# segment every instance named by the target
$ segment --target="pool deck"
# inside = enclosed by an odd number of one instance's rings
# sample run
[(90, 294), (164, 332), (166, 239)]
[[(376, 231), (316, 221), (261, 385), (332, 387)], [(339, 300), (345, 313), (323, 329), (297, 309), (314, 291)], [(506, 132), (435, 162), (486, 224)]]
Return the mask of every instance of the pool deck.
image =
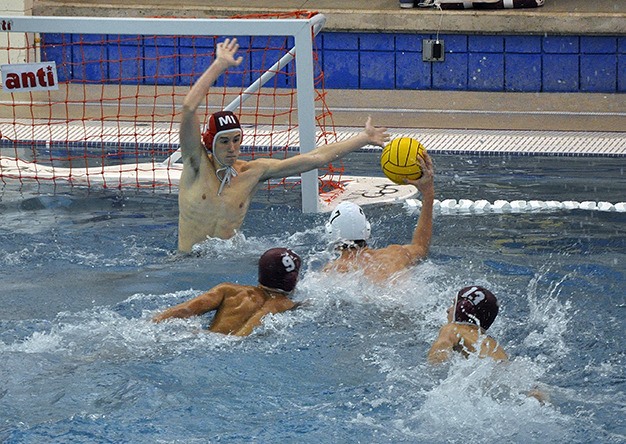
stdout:
[[(527, 9), (439, 11), (428, 8), (401, 9), (397, 0), (264, 0), (244, 1), (186, 0), (182, 3), (171, 0), (107, 0), (105, 4), (100, 0), (34, 0), (33, 15), (49, 15), (127, 17), (228, 17), (239, 14), (270, 13), (298, 10), (318, 11), (327, 17), (326, 29), (332, 31), (377, 32), (405, 32), (412, 29), (421, 32), (461, 33), (626, 35), (626, 0), (547, 0), (543, 7)], [(378, 125), (397, 128), (438, 130), (442, 129), (480, 131), (514, 131), (590, 133), (602, 143), (607, 132), (621, 140), (618, 154), (626, 155), (626, 102), (624, 94), (582, 93), (517, 93), (449, 91), (363, 90), (327, 90), (326, 102), (333, 112), (335, 124), (341, 127), (359, 127), (370, 114)]]
[(494, 10), (446, 10), (443, 21), (439, 11), (429, 8), (400, 9), (398, 0), (231, 0), (227, 2), (212, 0), (186, 0), (182, 3), (171, 0), (106, 0), (34, 0), (33, 15), (105, 16), (132, 17), (228, 17), (239, 14), (272, 13), (297, 10), (318, 11), (327, 17), (326, 29), (336, 31), (382, 32), (405, 32), (412, 29), (422, 32), (435, 31), (441, 26), (443, 32), (492, 32), (552, 34), (595, 34), (626, 35), (626, 3), (622, 0), (546, 0), (545, 5), (537, 8)]

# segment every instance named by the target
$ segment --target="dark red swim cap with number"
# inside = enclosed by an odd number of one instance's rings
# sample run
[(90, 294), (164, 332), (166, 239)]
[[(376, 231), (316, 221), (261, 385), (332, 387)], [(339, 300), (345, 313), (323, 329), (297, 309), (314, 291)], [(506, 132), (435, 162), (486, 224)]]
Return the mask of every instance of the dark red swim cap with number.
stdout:
[(492, 325), (499, 311), (499, 304), (495, 295), (485, 288), (478, 286), (471, 286), (460, 289), (456, 297), (455, 304), (454, 321), (471, 323), (479, 326), (486, 330)]
[(202, 135), (202, 140), (205, 146), (209, 151), (213, 151), (214, 147), (214, 142), (218, 134), (238, 131), (243, 134), (240, 123), (236, 115), (230, 111), (221, 111), (212, 114), (209, 118), (209, 122), (208, 127)]
[(259, 283), (264, 286), (269, 288), (278, 289), (286, 292), (290, 292), (295, 288), (298, 278), (299, 271), (301, 264), (301, 259), (296, 253), (286, 248), (274, 248), (265, 252), (261, 257), (259, 261), (258, 275)]

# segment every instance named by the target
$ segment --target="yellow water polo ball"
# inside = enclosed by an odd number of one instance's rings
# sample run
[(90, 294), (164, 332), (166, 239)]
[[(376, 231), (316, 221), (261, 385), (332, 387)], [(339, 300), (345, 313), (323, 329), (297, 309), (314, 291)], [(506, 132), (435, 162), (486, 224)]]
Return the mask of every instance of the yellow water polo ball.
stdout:
[(383, 148), (380, 161), (382, 170), (386, 177), (397, 184), (404, 184), (404, 179), (417, 180), (422, 176), (422, 172), (420, 164), (418, 160), (418, 156), (422, 157), (426, 153), (426, 149), (418, 140), (407, 137), (403, 137), (394, 139)]

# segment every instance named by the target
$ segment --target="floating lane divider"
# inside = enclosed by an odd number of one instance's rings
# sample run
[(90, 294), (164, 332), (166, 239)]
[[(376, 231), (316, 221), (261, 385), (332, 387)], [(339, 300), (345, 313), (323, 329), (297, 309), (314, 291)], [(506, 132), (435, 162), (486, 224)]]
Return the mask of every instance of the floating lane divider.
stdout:
[[(572, 210), (576, 209), (609, 212), (626, 212), (626, 202), (612, 203), (603, 201), (599, 202), (593, 201), (560, 201), (518, 200), (509, 201), (503, 200), (497, 200), (492, 203), (486, 200), (452, 199), (446, 199), (442, 201), (438, 200), (434, 200), (434, 210), (443, 213), (504, 213)], [(405, 206), (410, 210), (421, 208), (421, 201), (414, 199), (405, 199)]]

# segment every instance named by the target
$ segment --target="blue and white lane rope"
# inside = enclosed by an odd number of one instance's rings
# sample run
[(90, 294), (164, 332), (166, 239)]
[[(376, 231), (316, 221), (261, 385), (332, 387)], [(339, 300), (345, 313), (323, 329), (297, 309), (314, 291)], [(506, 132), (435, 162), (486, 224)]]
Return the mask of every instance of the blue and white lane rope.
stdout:
[[(511, 201), (501, 200), (497, 200), (492, 203), (486, 200), (452, 199), (447, 199), (443, 200), (434, 200), (434, 210), (443, 213), (510, 213), (570, 210), (576, 209), (609, 212), (626, 212), (626, 202), (613, 203), (604, 201), (597, 202), (595, 201), (551, 201), (529, 200), (515, 200)], [(416, 199), (406, 199), (404, 204), (407, 209), (412, 210), (417, 209), (421, 207), (421, 201)]]

